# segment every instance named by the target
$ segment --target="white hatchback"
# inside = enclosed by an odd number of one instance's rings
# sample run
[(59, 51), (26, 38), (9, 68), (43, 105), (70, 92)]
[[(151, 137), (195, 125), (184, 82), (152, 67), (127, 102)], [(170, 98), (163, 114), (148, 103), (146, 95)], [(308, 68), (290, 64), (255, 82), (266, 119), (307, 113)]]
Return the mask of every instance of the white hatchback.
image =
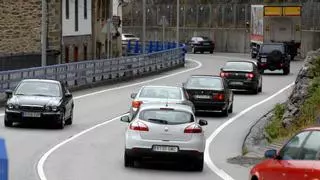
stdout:
[(183, 160), (194, 167), (195, 170), (199, 171), (203, 171), (205, 143), (206, 144), (204, 133), (202, 126), (207, 125), (207, 121), (203, 120), (197, 121), (191, 106), (179, 104), (145, 104), (140, 107), (138, 112), (134, 119), (130, 120), (130, 116), (122, 116), (121, 121), (129, 123), (125, 136), (125, 144), (124, 163), (125, 167), (134, 166), (134, 161), (148, 158), (172, 161), (179, 160)]

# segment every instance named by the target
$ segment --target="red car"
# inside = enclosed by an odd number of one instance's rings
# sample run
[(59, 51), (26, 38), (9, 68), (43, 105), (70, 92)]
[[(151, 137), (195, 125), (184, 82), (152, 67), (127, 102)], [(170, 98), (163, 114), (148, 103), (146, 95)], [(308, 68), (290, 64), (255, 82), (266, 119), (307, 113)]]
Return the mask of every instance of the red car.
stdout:
[(250, 180), (320, 180), (320, 127), (312, 127), (304, 130), (298, 133), (289, 140), (282, 148), (278, 153), (277, 150), (269, 150), (265, 152), (265, 157), (268, 159), (256, 165), (251, 169), (250, 176)]

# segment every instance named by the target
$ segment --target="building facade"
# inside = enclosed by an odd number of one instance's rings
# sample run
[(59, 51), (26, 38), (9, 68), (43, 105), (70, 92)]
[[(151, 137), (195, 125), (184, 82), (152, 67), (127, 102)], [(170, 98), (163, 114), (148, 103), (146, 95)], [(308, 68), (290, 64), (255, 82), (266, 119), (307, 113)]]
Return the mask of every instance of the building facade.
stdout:
[(62, 27), (63, 57), (62, 62), (66, 63), (92, 59), (94, 58), (92, 51), (92, 0), (62, 0)]

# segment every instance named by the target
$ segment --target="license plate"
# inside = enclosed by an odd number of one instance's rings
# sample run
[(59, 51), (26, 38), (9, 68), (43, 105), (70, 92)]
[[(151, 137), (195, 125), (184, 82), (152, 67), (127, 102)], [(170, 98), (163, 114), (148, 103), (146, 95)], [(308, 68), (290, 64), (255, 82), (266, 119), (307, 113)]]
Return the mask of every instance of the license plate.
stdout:
[(36, 112), (24, 112), (23, 115), (23, 117), (41, 117), (41, 114)]
[(230, 82), (231, 85), (243, 85), (243, 82)]
[(178, 147), (172, 146), (153, 146), (153, 151), (160, 152), (178, 152)]
[(261, 62), (263, 63), (267, 62), (267, 59), (265, 58), (261, 58)]
[(197, 99), (209, 99), (212, 97), (208, 95), (195, 95), (194, 97)]
[(210, 45), (210, 43), (202, 43), (205, 45)]

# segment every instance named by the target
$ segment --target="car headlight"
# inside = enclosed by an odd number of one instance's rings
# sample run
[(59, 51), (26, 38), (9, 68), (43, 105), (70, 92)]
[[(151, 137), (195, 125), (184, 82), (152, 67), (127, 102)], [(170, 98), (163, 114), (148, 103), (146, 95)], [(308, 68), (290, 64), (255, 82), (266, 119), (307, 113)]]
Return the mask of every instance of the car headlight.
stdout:
[(57, 110), (58, 112), (58, 107), (56, 106), (52, 106), (52, 111), (56, 112)]
[(47, 111), (51, 111), (52, 110), (51, 106), (46, 106), (45, 109)]
[(8, 109), (14, 109), (14, 105), (10, 103), (10, 104), (7, 105)]

